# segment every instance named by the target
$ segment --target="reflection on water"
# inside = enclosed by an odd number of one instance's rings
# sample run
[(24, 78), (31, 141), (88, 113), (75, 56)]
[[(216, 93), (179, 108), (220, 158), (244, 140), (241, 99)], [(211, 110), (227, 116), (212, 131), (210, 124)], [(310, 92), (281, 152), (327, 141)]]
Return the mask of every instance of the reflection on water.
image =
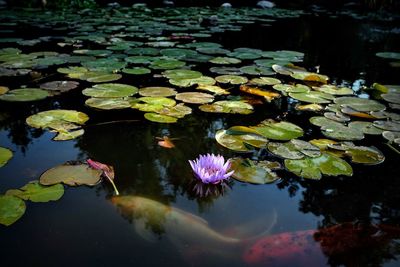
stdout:
[[(16, 106), (0, 104), (0, 145), (12, 148), (15, 153), (15, 158), (0, 170), (0, 192), (21, 186), (49, 168), (69, 160), (83, 160), (90, 158), (114, 166), (116, 174), (115, 183), (123, 196), (133, 196), (127, 206), (116, 209), (112, 202), (116, 203), (111, 185), (103, 183), (93, 188), (68, 188), (64, 197), (58, 203), (48, 203), (39, 207), (32, 204), (22, 220), (9, 228), (1, 227), (4, 266), (14, 266), (15, 259), (21, 259), (21, 266), (111, 266), (158, 266), (165, 262), (181, 266), (217, 266), (221, 265), (240, 266), (256, 265), (281, 266), (291, 251), (307, 252), (308, 245), (314, 249), (308, 266), (390, 266), (399, 255), (398, 232), (373, 232), (358, 225), (400, 225), (400, 216), (398, 155), (383, 145), (378, 146), (386, 156), (386, 162), (376, 166), (354, 166), (354, 177), (325, 178), (319, 181), (301, 180), (284, 171), (279, 174), (283, 178), (275, 184), (261, 186), (249, 185), (234, 181), (220, 194), (201, 196), (197, 194), (188, 160), (205, 153), (213, 153), (231, 157), (235, 154), (217, 145), (214, 139), (215, 131), (238, 124), (253, 125), (266, 118), (286, 117), (291, 121), (303, 126), (308, 137), (316, 136), (312, 128), (306, 128), (307, 114), (291, 110), (294, 104), (281, 100), (269, 105), (258, 107), (255, 116), (248, 117), (237, 115), (220, 116), (196, 112), (172, 125), (151, 123), (143, 120), (142, 115), (133, 111), (97, 112), (84, 107), (77, 99), (80, 93), (70, 93), (47, 102)], [(321, 73), (328, 74), (335, 83), (351, 86), (355, 91), (375, 81), (398, 84), (399, 78), (395, 71), (374, 57), (374, 51), (399, 48), (399, 36), (376, 31), (370, 36), (369, 24), (347, 20), (305, 17), (304, 19), (289, 19), (276, 22), (276, 27), (269, 28), (251, 24), (242, 32), (217, 35), (224, 47), (254, 47), (267, 50), (290, 49), (304, 51), (307, 55), (305, 65), (310, 68), (319, 66)], [(50, 142), (52, 135), (25, 125), (25, 117), (55, 107), (82, 110), (91, 116), (84, 135), (75, 141), (61, 142)], [(322, 241), (317, 242), (314, 235), (317, 230), (328, 236), (325, 242), (350, 237), (354, 243), (370, 242), (364, 246), (349, 249), (338, 253), (343, 247), (342, 243), (331, 243), (337, 247), (334, 253), (327, 253)], [(259, 241), (259, 260), (245, 262), (244, 253)], [(175, 148), (168, 149), (158, 146), (156, 137), (174, 137)], [(351, 231), (340, 231), (334, 227), (349, 222), (359, 222)], [(271, 249), (272, 236), (282, 239), (285, 250), (278, 247)], [(245, 155), (258, 160), (273, 159), (268, 153)], [(276, 224), (272, 224), (273, 210), (278, 214)], [(297, 243), (295, 236), (306, 243), (303, 247)], [(288, 266), (305, 265), (300, 261)], [(363, 232), (373, 239), (364, 239)], [(245, 238), (258, 236), (250, 241)], [(375, 145), (372, 137), (368, 142)]]

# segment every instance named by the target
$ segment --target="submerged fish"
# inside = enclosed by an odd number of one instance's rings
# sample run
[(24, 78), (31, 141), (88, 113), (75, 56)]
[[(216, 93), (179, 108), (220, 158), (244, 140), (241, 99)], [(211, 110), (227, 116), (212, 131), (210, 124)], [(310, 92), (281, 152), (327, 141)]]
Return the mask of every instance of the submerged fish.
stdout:
[(263, 237), (258, 240), (246, 250), (243, 255), (243, 259), (247, 264), (274, 267), (283, 266), (306, 266), (310, 267), (315, 266), (327, 266), (328, 260), (333, 261), (338, 265), (343, 264), (346, 266), (364, 266), (363, 261), (367, 255), (377, 251), (386, 252), (393, 244), (393, 239), (400, 238), (400, 228), (386, 225), (361, 225), (350, 223), (345, 223), (318, 230), (308, 230), (293, 232), (287, 232)]
[[(112, 198), (112, 202), (117, 206), (122, 214), (132, 220), (139, 234), (148, 239), (149, 233), (153, 232), (165, 235), (177, 247), (179, 251), (186, 253), (185, 257), (198, 258), (203, 256), (210, 257), (210, 255), (217, 256), (217, 258), (231, 258), (235, 257), (239, 259), (242, 251), (250, 239), (244, 240), (223, 235), (212, 229), (205, 220), (201, 218), (183, 210), (165, 205), (161, 203), (147, 198), (135, 196), (117, 196)], [(266, 231), (270, 230), (276, 222), (276, 212), (271, 217), (270, 222), (266, 222)]]

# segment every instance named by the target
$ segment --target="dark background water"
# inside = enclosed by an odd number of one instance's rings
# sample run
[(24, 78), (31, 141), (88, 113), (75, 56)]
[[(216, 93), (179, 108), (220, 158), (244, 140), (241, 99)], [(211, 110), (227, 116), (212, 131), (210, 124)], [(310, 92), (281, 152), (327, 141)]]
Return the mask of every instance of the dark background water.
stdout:
[[(290, 232), (328, 226), (339, 223), (357, 221), (400, 225), (400, 202), (399, 157), (378, 138), (368, 137), (362, 144), (375, 145), (386, 155), (385, 163), (375, 166), (353, 165), (354, 177), (324, 177), (319, 181), (304, 180), (284, 171), (280, 172), (281, 180), (273, 184), (257, 186), (233, 181), (225, 194), (217, 197), (201, 198), (194, 194), (191, 184), (193, 177), (187, 160), (196, 158), (198, 154), (219, 153), (229, 157), (237, 155), (218, 145), (214, 138), (215, 131), (237, 125), (253, 125), (266, 118), (275, 118), (290, 110), (287, 120), (302, 126), (306, 133), (306, 139), (322, 138), (320, 132), (306, 123), (311, 114), (294, 112), (291, 104), (284, 101), (258, 107), (255, 116), (205, 114), (193, 107), (194, 113), (171, 125), (153, 123), (143, 120), (142, 113), (133, 111), (95, 111), (84, 106), (80, 92), (73, 92), (47, 101), (29, 104), (0, 104), (0, 115), (10, 117), (0, 122), (0, 145), (14, 150), (14, 158), (0, 170), (0, 192), (19, 187), (34, 179), (47, 169), (70, 160), (84, 160), (89, 157), (114, 166), (117, 186), (123, 195), (131, 194), (144, 196), (198, 215), (209, 222), (210, 227), (220, 232), (228, 232), (240, 225), (256, 222), (248, 231), (251, 236), (263, 231), (263, 221), (268, 222), (276, 210), (279, 218), (271, 233)], [(154, 242), (149, 242), (138, 235), (131, 222), (122, 216), (110, 202), (113, 191), (111, 185), (104, 182), (94, 187), (66, 187), (66, 192), (60, 201), (40, 204), (27, 202), (27, 209), (23, 218), (10, 227), (0, 226), (1, 238), (0, 244), (1, 266), (219, 266), (226, 263), (232, 266), (247, 266), (239, 258), (221, 261), (216, 257), (190, 258), (191, 252), (182, 247), (178, 247), (164, 235)], [(397, 50), (400, 46), (400, 34), (391, 31), (400, 27), (398, 22), (383, 22), (350, 18), (306, 15), (300, 18), (277, 20), (271, 27), (258, 24), (246, 26), (242, 31), (214, 34), (213, 41), (221, 43), (225, 48), (250, 47), (266, 50), (297, 50), (305, 53), (304, 66), (310, 69), (319, 66), (320, 72), (329, 76), (334, 83), (351, 87), (357, 92), (363, 84), (368, 86), (375, 82), (386, 84), (400, 84), (399, 68), (389, 67), (388, 61), (376, 57), (375, 52)], [(91, 117), (83, 136), (73, 141), (58, 142), (50, 141), (54, 134), (31, 128), (24, 123), (25, 118), (31, 114), (56, 107), (81, 110)], [(378, 248), (357, 258), (359, 266), (398, 266), (398, 262), (389, 258), (398, 254)], [(175, 138), (176, 149), (166, 149), (158, 146), (156, 138), (165, 135)], [(160, 82), (149, 77), (142, 80), (128, 81), (139, 87)], [(22, 85), (24, 80), (3, 79), (2, 84)], [(333, 259), (325, 259), (314, 266), (335, 266)], [(121, 119), (134, 120), (130, 122), (107, 124), (99, 123)]]

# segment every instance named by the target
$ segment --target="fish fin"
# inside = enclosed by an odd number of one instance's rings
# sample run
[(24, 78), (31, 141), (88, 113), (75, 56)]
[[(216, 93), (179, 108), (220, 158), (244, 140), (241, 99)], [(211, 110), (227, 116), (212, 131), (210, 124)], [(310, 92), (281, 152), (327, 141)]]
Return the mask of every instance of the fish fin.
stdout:
[(146, 228), (146, 225), (145, 220), (141, 219), (135, 219), (134, 222), (134, 227), (137, 234), (145, 240), (153, 243), (157, 241), (158, 240), (157, 235), (152, 232), (151, 229)]

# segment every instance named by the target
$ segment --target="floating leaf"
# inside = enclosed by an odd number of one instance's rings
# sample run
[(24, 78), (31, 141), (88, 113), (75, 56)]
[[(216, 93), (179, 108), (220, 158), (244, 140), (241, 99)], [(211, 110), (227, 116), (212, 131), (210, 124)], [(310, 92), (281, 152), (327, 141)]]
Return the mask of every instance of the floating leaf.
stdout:
[(70, 164), (66, 163), (66, 164), (59, 165), (44, 172), (40, 177), (40, 184), (45, 185), (52, 185), (62, 183), (72, 186), (76, 186), (83, 185), (93, 186), (100, 182), (101, 178), (102, 171), (93, 169), (85, 164)]
[(311, 92), (299, 93), (293, 93), (295, 92), (289, 93), (289, 96), (297, 100), (298, 100), (309, 103), (314, 103), (319, 104), (330, 103), (333, 98), (332, 95), (320, 92), (314, 91), (309, 91)]
[(355, 163), (359, 163), (371, 165), (374, 165), (382, 163), (385, 159), (385, 158), (381, 151), (374, 147), (356, 146), (352, 147), (350, 147), (346, 150), (345, 154), (351, 157), (351, 161)]
[(174, 70), (169, 70), (162, 72), (163, 76), (169, 79), (176, 79), (174, 80), (181, 79), (193, 79), (200, 78), (202, 75), (202, 73), (197, 71), (182, 69), (178, 69)]
[(186, 103), (196, 104), (200, 104), (209, 103), (213, 101), (215, 97), (209, 94), (197, 92), (183, 92), (185, 93), (180, 93), (176, 94), (175, 98)]
[(248, 79), (246, 77), (234, 75), (222, 75), (220, 76), (215, 77), (215, 80), (220, 83), (241, 84), (247, 83)]
[(142, 96), (148, 96), (165, 97), (172, 96), (176, 95), (177, 91), (173, 88), (167, 87), (146, 87), (144, 88), (139, 89), (139, 94)]
[(26, 208), (25, 202), (19, 198), (12, 196), (4, 195), (0, 195), (0, 224), (2, 224), (8, 226), (14, 223), (19, 219), (20, 219), (25, 212)]
[(257, 66), (244, 66), (240, 68), (240, 71), (245, 74), (252, 75), (271, 75), (276, 74), (269, 68)]
[(226, 90), (218, 86), (212, 85), (200, 85), (195, 89), (198, 89), (208, 91), (214, 93), (216, 95), (225, 95), (230, 94), (229, 91)]
[(306, 105), (297, 104), (295, 107), (296, 110), (305, 111), (305, 110), (308, 111), (320, 111), (324, 109), (324, 107), (318, 104), (304, 104)]
[(6, 148), (2, 147), (0, 147), (0, 167), (2, 167), (11, 159), (13, 155), (12, 151)]
[(165, 115), (154, 113), (145, 113), (144, 116), (147, 120), (154, 122), (163, 123), (175, 123), (177, 122), (177, 118)]
[(374, 100), (362, 98), (354, 97), (341, 97), (335, 99), (334, 102), (342, 106), (347, 106), (358, 111), (362, 112), (377, 111), (384, 110), (386, 107), (382, 104)]
[(251, 85), (252, 84), (261, 86), (266, 85), (274, 85), (279, 84), (282, 82), (278, 79), (269, 77), (261, 77), (257, 78), (254, 78), (250, 80)]
[(334, 85), (326, 85), (326, 84), (319, 87), (313, 87), (313, 89), (321, 92), (333, 95), (350, 95), (354, 94), (354, 92), (351, 88), (343, 87), (338, 87)]
[(213, 85), (217, 82), (212, 78), (207, 76), (200, 76), (202, 77), (191, 79), (169, 79), (169, 83), (176, 86), (181, 87), (189, 87), (197, 84), (200, 85)]
[(383, 58), (390, 59), (400, 59), (400, 53), (398, 52), (380, 52), (376, 53), (376, 56)]
[(184, 66), (185, 66), (186, 63), (182, 61), (174, 59), (161, 59), (153, 61), (149, 67), (153, 69), (166, 70), (170, 70), (180, 68)]
[(73, 81), (51, 81), (53, 82), (48, 82), (40, 85), (40, 88), (46, 90), (50, 91), (53, 94), (57, 94), (69, 91), (70, 90), (77, 88), (79, 84), (79, 82)]
[(400, 104), (400, 93), (388, 93), (386, 94), (381, 94), (381, 97), (386, 101), (391, 103)]
[[(48, 110), (50, 111), (45, 111), (29, 116), (26, 120), (27, 124), (32, 127), (53, 130), (59, 133), (59, 136), (54, 139), (56, 140), (69, 140), (81, 135), (85, 132), (81, 129), (79, 129), (89, 118), (85, 113), (79, 112), (72, 110)], [(78, 131), (72, 131), (76, 129)]]
[(97, 84), (95, 85), (91, 88), (87, 88), (82, 91), (82, 94), (93, 97), (102, 98), (113, 98), (111, 97), (118, 98), (132, 96), (138, 92), (138, 89), (134, 86), (124, 84), (112, 83), (105, 83), (101, 84)]
[(56, 184), (52, 186), (45, 186), (41, 185), (38, 181), (34, 181), (27, 184), (19, 189), (14, 189), (6, 191), (6, 195), (10, 195), (15, 196), (24, 200), (29, 200), (33, 202), (46, 202), (59, 200), (63, 196), (64, 192), (64, 188), (62, 184)]
[[(252, 150), (256, 147), (259, 148), (263, 147), (268, 143), (267, 139), (255, 133), (251, 129), (246, 127), (242, 128), (241, 134), (231, 134), (236, 128), (232, 127), (227, 130), (220, 130), (216, 132), (215, 138), (218, 143), (223, 146), (229, 149), (239, 152), (247, 152)], [(242, 130), (248, 128), (248, 131)]]
[(6, 94), (0, 95), (0, 100), (14, 102), (24, 102), (41, 100), (46, 98), (51, 95), (45, 90), (34, 88), (25, 88), (23, 89), (16, 89), (8, 91)]
[(131, 103), (127, 100), (122, 98), (95, 98), (94, 97), (87, 99), (85, 102), (86, 105), (91, 107), (94, 108), (105, 110), (120, 109), (129, 108), (131, 107)]
[(273, 171), (276, 167), (281, 165), (265, 161), (255, 162), (248, 159), (236, 158), (232, 158), (234, 159), (230, 159), (231, 164), (231, 168), (234, 172), (232, 175), (233, 178), (240, 181), (255, 184), (265, 184), (274, 182), (279, 179), (278, 175)]
[(261, 135), (269, 139), (278, 140), (282, 140), (282, 141), (294, 139), (302, 136), (303, 134), (303, 129), (298, 126), (292, 123), (283, 121), (281, 122), (277, 122), (270, 120), (266, 120), (255, 126), (250, 127), (255, 130)]
[(267, 146), (269, 151), (274, 154), (280, 157), (288, 159), (301, 159), (306, 156), (313, 157), (317, 157), (321, 155), (320, 149), (313, 145), (308, 142), (296, 139), (293, 139), (288, 142), (284, 143), (273, 142), (269, 142)]
[(205, 112), (220, 113), (232, 113), (245, 114), (249, 114), (253, 112), (253, 106), (243, 101), (218, 101), (211, 104), (207, 104), (199, 106), (199, 109)]
[(321, 180), (322, 174), (330, 176), (337, 176), (341, 175), (352, 176), (353, 172), (351, 166), (347, 162), (340, 158), (326, 153), (322, 153), (322, 155), (318, 157), (314, 158), (307, 157), (307, 158), (295, 160), (287, 159), (284, 162), (287, 169), (292, 172), (298, 176), (305, 178)]
[(215, 64), (227, 65), (232, 64), (237, 64), (241, 63), (241, 60), (236, 58), (228, 57), (217, 57), (210, 60), (208, 61)]
[(390, 121), (374, 121), (373, 124), (375, 127), (383, 130), (390, 131), (400, 132), (400, 122)]
[(134, 68), (128, 68), (122, 69), (122, 72), (127, 74), (138, 75), (150, 74), (151, 72), (152, 71), (148, 69), (143, 67), (136, 67)]

